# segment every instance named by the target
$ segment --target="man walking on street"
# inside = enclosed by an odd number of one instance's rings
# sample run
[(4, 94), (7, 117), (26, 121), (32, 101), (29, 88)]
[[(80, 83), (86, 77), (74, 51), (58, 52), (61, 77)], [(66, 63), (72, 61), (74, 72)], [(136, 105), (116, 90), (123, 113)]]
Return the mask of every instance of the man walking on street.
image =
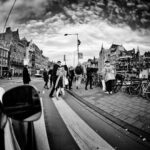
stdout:
[(43, 78), (45, 83), (44, 88), (47, 89), (48, 89), (48, 82), (49, 78), (47, 70), (44, 68), (43, 74)]
[(87, 88), (89, 82), (90, 84), (90, 89), (92, 89), (92, 74), (91, 61), (90, 62), (89, 60), (88, 65), (86, 69), (86, 74), (87, 76), (86, 81), (85, 90), (89, 90)]
[(68, 72), (69, 76), (69, 90), (73, 89), (72, 88), (72, 84), (74, 77), (74, 68), (71, 66), (69, 69), (69, 74)]
[(52, 74), (52, 79), (53, 85), (50, 93), (49, 96), (51, 99), (53, 96), (53, 94), (55, 90), (55, 86), (57, 78), (58, 77), (57, 74), (56, 74), (58, 69), (61, 65), (61, 61), (58, 61), (57, 64), (56, 63), (53, 67)]

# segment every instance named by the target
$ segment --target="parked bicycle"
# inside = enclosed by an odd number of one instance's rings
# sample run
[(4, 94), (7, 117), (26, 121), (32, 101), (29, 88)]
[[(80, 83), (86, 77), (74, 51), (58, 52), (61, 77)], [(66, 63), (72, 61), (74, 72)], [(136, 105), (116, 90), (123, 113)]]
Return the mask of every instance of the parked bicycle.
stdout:
[(123, 91), (128, 93), (128, 87), (130, 86), (131, 82), (130, 80), (126, 80), (125, 76), (121, 74), (117, 74), (116, 76), (116, 80), (114, 82), (113, 92), (116, 93), (120, 91), (120, 90), (124, 90)]
[(100, 77), (97, 73), (94, 73), (93, 76), (93, 80), (92, 84), (97, 87), (100, 86), (100, 80), (101, 82)]
[(149, 80), (145, 79), (140, 79), (137, 81), (135, 81), (130, 85), (129, 90), (130, 95), (146, 97), (146, 99), (150, 100), (150, 84)]

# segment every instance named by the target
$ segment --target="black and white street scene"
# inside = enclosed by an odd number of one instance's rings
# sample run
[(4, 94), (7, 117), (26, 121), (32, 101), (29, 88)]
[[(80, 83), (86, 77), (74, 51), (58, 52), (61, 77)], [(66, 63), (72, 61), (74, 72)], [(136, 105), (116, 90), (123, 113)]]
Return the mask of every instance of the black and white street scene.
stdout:
[(0, 150), (150, 150), (150, 0), (0, 0)]

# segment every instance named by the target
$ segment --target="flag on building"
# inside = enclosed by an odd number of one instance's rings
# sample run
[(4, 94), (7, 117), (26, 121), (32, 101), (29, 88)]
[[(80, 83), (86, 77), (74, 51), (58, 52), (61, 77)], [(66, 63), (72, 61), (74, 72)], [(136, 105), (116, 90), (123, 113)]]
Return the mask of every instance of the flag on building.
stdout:
[(81, 42), (78, 38), (78, 45), (82, 44), (81, 43)]
[(64, 55), (64, 61), (66, 61), (66, 55)]

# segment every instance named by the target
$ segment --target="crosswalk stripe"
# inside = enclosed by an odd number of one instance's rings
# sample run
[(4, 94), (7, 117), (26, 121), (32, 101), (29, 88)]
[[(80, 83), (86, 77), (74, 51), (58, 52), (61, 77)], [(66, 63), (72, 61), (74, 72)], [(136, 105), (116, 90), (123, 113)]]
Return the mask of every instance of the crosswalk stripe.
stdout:
[(82, 150), (114, 150), (114, 148), (113, 148), (101, 137), (84, 121), (75, 113), (65, 101), (61, 98), (58, 100), (55, 98), (53, 98), (53, 101), (61, 117), (66, 125), (72, 136), (80, 148)]

